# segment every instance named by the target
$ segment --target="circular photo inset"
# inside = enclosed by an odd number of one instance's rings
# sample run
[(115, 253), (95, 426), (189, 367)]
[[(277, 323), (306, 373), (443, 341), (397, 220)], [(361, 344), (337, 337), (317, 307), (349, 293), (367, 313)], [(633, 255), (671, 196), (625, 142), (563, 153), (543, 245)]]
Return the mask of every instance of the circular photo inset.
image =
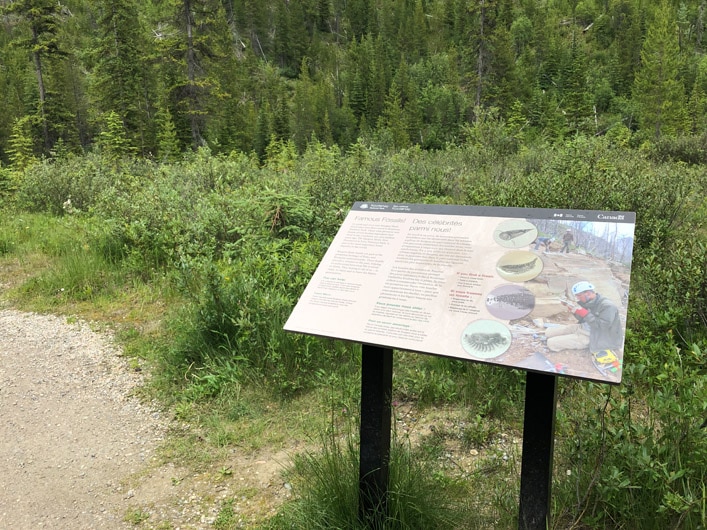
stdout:
[(495, 230), (493, 236), (495, 241), (500, 245), (507, 248), (520, 248), (528, 245), (534, 241), (538, 235), (538, 230), (533, 224), (526, 220), (522, 219), (511, 219), (500, 222)]
[(493, 289), (487, 296), (485, 301), (486, 307), (490, 314), (497, 318), (504, 320), (512, 320), (524, 317), (530, 313), (535, 307), (535, 296), (528, 288), (515, 284), (504, 284)]
[(507, 281), (516, 282), (521, 282), (530, 280), (538, 276), (543, 269), (543, 263), (541, 258), (535, 254), (529, 251), (511, 251), (503, 255), (498, 261), (496, 267), (498, 274)]
[(511, 341), (511, 333), (509, 329), (501, 323), (493, 320), (478, 320), (469, 324), (464, 330), (461, 336), (461, 343), (464, 350), (473, 357), (481, 359), (489, 359), (497, 357), (502, 354), (510, 347)]

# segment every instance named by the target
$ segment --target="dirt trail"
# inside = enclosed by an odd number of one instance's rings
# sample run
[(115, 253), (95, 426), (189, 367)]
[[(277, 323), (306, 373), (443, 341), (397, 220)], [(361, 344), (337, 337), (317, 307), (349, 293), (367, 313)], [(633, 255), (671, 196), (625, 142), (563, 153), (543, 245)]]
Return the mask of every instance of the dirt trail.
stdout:
[(123, 519), (129, 505), (123, 480), (147, 465), (166, 430), (159, 413), (129, 396), (131, 390), (140, 383), (139, 375), (130, 371), (106, 338), (93, 332), (84, 324), (68, 324), (62, 318), (3, 310), (0, 316), (0, 446), (0, 528), (15, 529), (53, 528), (60, 529), (120, 529), (130, 527)]
[(167, 437), (170, 425), (183, 430), (189, 426), (174, 425), (157, 409), (134, 398), (134, 391), (142, 382), (142, 376), (129, 366), (107, 334), (96, 333), (84, 322), (69, 323), (66, 318), (0, 309), (0, 529), (112, 530), (168, 528), (198, 530), (210, 529), (225, 504), (231, 512), (231, 523), (245, 529), (273, 514), (279, 504), (292, 493), (279, 474), (290, 458), (288, 449), (252, 451), (232, 448), (223, 461), (215, 462), (207, 469), (193, 470), (157, 458), (157, 450)]

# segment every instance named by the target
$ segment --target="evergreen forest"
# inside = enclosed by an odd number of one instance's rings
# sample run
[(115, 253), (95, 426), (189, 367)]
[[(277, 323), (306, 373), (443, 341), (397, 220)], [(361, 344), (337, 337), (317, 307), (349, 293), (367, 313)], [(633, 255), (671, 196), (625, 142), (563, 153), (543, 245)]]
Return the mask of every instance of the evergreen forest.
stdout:
[(54, 157), (57, 153), (105, 150), (163, 161), (207, 145), (212, 153), (255, 152), (262, 160), (271, 141), (291, 141), (301, 154), (312, 139), (345, 149), (364, 137), (389, 150), (417, 146), (430, 151), (464, 142), (471, 125), (488, 118), (505, 120), (515, 140), (555, 142), (574, 135), (613, 135), (636, 144), (669, 136), (702, 135), (707, 129), (707, 71), (704, 0), (291, 0), (96, 0), (5, 0), (1, 1), (0, 67), (0, 161), (19, 165), (27, 157)]
[[(175, 505), (169, 521), (136, 495), (124, 519), (138, 528), (264, 528), (427, 530), (518, 528), (518, 495), (525, 371), (395, 350), (390, 488), (385, 520), (376, 526), (360, 519), (357, 507), (361, 348), (353, 343), (283, 332), (283, 326), (354, 201), (372, 201), (625, 211), (636, 212), (621, 385), (607, 385), (559, 376), (550, 529), (704, 530), (707, 526), (707, 58), (707, 0), (5, 0), (0, 2), (0, 305), (67, 316), (110, 330), (130, 368), (146, 376), (139, 396), (158, 404), (176, 422), (159, 453), (163, 461), (185, 471), (171, 485), (201, 485), (192, 502), (212, 518), (190, 519)], [(246, 486), (239, 462), (256, 460), (263, 454), (288, 456), (281, 474), (265, 487)], [(573, 253), (591, 257), (592, 249), (577, 240)]]

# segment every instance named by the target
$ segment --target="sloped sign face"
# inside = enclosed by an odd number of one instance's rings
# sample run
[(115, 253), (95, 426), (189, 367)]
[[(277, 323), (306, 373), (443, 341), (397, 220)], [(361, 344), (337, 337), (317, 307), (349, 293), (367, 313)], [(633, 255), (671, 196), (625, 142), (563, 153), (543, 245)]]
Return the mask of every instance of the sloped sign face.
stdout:
[(285, 325), (285, 330), (392, 348), (616, 384), (621, 380), (635, 213), (620, 212), (358, 202), (352, 208)]

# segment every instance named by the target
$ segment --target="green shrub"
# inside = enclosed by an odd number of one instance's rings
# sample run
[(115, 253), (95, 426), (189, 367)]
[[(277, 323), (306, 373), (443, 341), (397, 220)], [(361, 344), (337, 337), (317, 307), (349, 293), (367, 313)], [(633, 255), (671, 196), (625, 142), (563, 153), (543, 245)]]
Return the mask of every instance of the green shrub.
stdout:
[(232, 231), (236, 222), (235, 193), (210, 191), (198, 187), (195, 183), (175, 178), (176, 168), (155, 174), (152, 179), (139, 182), (124, 188), (111, 188), (104, 193), (95, 211), (110, 222), (115, 240), (120, 242), (124, 255), (130, 256), (136, 269), (145, 271), (175, 266), (192, 258), (218, 259), (226, 244), (238, 238)]
[(653, 244), (649, 250), (643, 253), (643, 258), (637, 265), (635, 272), (640, 298), (637, 303), (645, 304), (649, 310), (634, 314), (650, 321), (634, 319), (635, 325), (664, 331), (675, 329), (683, 343), (688, 345), (698, 337), (707, 335), (707, 245), (707, 241), (702, 241), (687, 234), (681, 234), (661, 245)]
[(571, 470), (571, 475), (563, 477), (557, 489), (558, 504), (565, 506), (558, 519), (576, 526), (580, 522), (592, 528), (629, 526), (644, 529), (683, 528), (703, 528), (706, 520), (704, 483), (707, 478), (707, 438), (704, 434), (704, 422), (707, 415), (707, 383), (704, 372), (705, 359), (704, 344), (683, 351), (675, 343), (672, 336), (639, 335), (628, 333), (623, 384), (617, 389), (585, 384), (574, 387), (577, 394), (562, 406), (562, 420), (568, 430), (559, 451), (559, 460)]
[(350, 353), (351, 347), (305, 335), (284, 332), (283, 327), (295, 304), (317, 265), (323, 251), (320, 243), (303, 241), (246, 237), (238, 242), (228, 253), (228, 260), (217, 266), (207, 263), (182, 271), (195, 276), (185, 279), (185, 286), (201, 286), (196, 296), (189, 322), (190, 331), (178, 347), (177, 363), (184, 368), (192, 365), (202, 379), (205, 373), (217, 372), (226, 360), (237, 361), (249, 376), (265, 381), (274, 392), (286, 395), (312, 384), (318, 368), (334, 366), (334, 360)]
[(707, 133), (700, 136), (688, 136), (678, 137), (664, 136), (651, 145), (649, 152), (650, 157), (660, 162), (683, 162), (687, 164), (694, 165), (707, 164)]
[[(94, 207), (104, 192), (119, 183), (123, 177), (112, 164), (99, 155), (87, 155), (83, 157), (70, 157), (60, 160), (52, 161), (46, 160), (28, 167), (24, 172), (18, 191), (18, 202), (21, 207), (33, 212), (46, 212), (61, 216), (66, 210), (68, 200), (73, 209), (85, 212)], [(148, 165), (136, 162), (130, 170), (142, 172)]]

